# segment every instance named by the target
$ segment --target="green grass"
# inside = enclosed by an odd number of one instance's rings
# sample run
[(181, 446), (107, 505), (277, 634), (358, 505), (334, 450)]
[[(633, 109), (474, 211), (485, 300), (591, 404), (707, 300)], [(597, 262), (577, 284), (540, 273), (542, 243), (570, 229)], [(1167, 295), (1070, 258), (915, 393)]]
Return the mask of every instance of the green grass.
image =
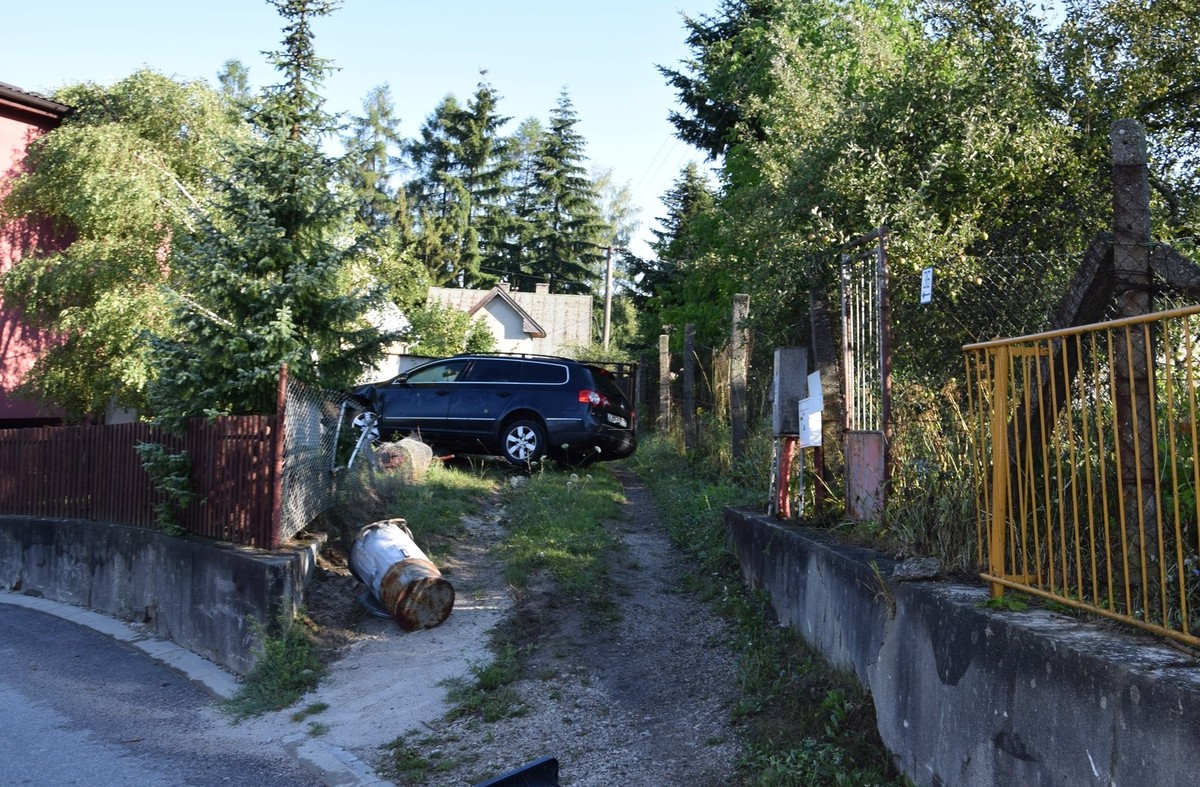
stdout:
[(255, 666), (242, 685), (237, 695), (223, 704), (223, 709), (237, 721), (271, 711), (282, 709), (294, 704), (306, 693), (316, 687), (323, 673), (323, 669), (305, 625), (302, 610), (295, 620), (284, 613), (280, 614), (278, 636), (264, 636), (262, 624), (255, 624), (256, 633), (263, 638)]
[(311, 704), (300, 710), (292, 714), (291, 720), (295, 722), (301, 722), (311, 716), (317, 715), (329, 709), (329, 703), (319, 702)]
[(506, 537), (502, 549), (505, 560), (505, 579), (517, 588), (526, 587), (535, 574), (544, 570), (552, 577), (560, 593), (585, 600), (595, 610), (603, 611), (608, 606), (607, 561), (621, 541), (604, 526), (605, 521), (618, 517), (625, 497), (620, 484), (606, 467), (594, 467), (584, 471), (545, 469), (529, 477), (528, 481), (505, 489)]
[(521, 651), (513, 645), (498, 644), (493, 640), (492, 647), (496, 657), (492, 662), (474, 665), (470, 668), (474, 680), (452, 679), (441, 683), (448, 688), (447, 697), (453, 706), (447, 718), (476, 717), (487, 723), (522, 715), (526, 709), (511, 685), (521, 676)]

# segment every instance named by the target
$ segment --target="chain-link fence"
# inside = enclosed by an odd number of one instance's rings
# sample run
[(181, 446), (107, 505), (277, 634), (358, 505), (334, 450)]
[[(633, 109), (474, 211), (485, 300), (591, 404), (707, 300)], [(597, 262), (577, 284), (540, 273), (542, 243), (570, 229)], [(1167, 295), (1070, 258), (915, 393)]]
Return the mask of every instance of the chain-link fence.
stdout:
[(338, 477), (354, 457), (357, 462), (370, 453), (371, 424), (362, 417), (369, 415), (357, 400), (345, 393), (316, 388), (288, 378), (285, 387), (284, 415), (284, 443), (280, 508), (280, 537), (292, 538), (335, 502)]

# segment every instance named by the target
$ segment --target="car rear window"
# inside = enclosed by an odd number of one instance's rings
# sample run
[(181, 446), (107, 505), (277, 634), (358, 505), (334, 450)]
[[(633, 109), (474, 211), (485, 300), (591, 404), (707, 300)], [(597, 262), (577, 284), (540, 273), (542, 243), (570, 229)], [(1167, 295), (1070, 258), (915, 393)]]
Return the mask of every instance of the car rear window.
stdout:
[(589, 367), (596, 386), (599, 391), (610, 398), (618, 397), (622, 399), (626, 398), (624, 392), (619, 386), (611, 375), (602, 369), (595, 367)]
[(566, 365), (533, 361), (527, 361), (522, 364), (524, 368), (523, 381), (527, 383), (544, 384), (565, 384), (568, 379), (568, 370)]

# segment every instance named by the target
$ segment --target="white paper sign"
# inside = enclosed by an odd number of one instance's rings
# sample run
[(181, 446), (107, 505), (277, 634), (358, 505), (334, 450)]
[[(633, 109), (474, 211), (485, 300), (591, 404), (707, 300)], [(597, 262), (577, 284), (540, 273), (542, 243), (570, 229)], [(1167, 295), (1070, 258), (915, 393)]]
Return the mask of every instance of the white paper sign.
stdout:
[(820, 397), (808, 397), (799, 401), (799, 444), (801, 448), (808, 447), (817, 447), (822, 445), (822, 403)]
[(932, 299), (934, 268), (930, 267), (922, 269), (921, 277), (920, 300), (921, 304), (930, 304)]
[(807, 376), (807, 388), (808, 398), (816, 401), (816, 410), (823, 410), (823, 392), (821, 384), (820, 371), (815, 371)]

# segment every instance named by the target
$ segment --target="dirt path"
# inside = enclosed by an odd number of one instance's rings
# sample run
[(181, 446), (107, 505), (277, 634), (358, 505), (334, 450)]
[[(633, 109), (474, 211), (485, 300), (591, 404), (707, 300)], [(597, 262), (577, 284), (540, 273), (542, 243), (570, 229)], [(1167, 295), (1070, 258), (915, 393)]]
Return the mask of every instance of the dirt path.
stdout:
[(636, 476), (618, 472), (628, 500), (620, 521), (610, 522), (624, 546), (609, 558), (616, 619), (587, 626), (588, 614), (574, 600), (560, 598), (550, 589), (531, 589), (516, 605), (523, 626), (528, 625), (538, 640), (525, 679), (513, 685), (528, 711), (519, 717), (488, 723), (468, 719), (434, 724), (425, 738), (429, 760), (451, 768), (432, 776), (427, 785), (471, 785), (543, 756), (555, 756), (560, 762), (560, 784), (575, 787), (677, 785), (700, 787), (728, 784), (737, 752), (736, 737), (728, 722), (736, 672), (723, 622), (705, 605), (679, 590), (685, 569), (678, 552), (671, 547), (649, 493)]
[[(603, 616), (536, 580), (515, 596), (505, 584), (495, 546), (503, 536), (498, 494), (489, 508), (464, 522), (468, 534), (441, 568), (457, 589), (456, 607), (447, 622), (434, 630), (405, 634), (391, 621), (365, 616), (353, 600), (362, 587), (345, 571), (325, 571), (311, 589), (311, 613), (328, 645), (341, 652), (318, 691), (299, 703), (329, 705), (313, 719), (326, 727), (320, 740), (377, 766), (383, 761), (381, 746), (401, 737), (408, 754), (424, 761), (424, 778), (396, 777), (396, 785), (471, 786), (546, 755), (559, 759), (561, 785), (572, 787), (651, 786), (713, 787), (730, 784), (738, 738), (727, 720), (735, 692), (736, 669), (724, 621), (682, 589), (686, 558), (671, 546), (651, 496), (637, 476), (618, 471), (627, 499), (619, 520), (607, 523), (622, 544), (608, 556), (612, 607)], [(471, 680), (470, 668), (490, 662), (487, 629), (498, 626), (518, 645), (533, 644), (522, 679), (511, 685), (524, 714), (492, 723), (470, 718), (447, 720), (446, 690), (438, 680), (457, 677)], [(288, 719), (293, 708), (257, 722), (269, 730), (304, 726)]]

